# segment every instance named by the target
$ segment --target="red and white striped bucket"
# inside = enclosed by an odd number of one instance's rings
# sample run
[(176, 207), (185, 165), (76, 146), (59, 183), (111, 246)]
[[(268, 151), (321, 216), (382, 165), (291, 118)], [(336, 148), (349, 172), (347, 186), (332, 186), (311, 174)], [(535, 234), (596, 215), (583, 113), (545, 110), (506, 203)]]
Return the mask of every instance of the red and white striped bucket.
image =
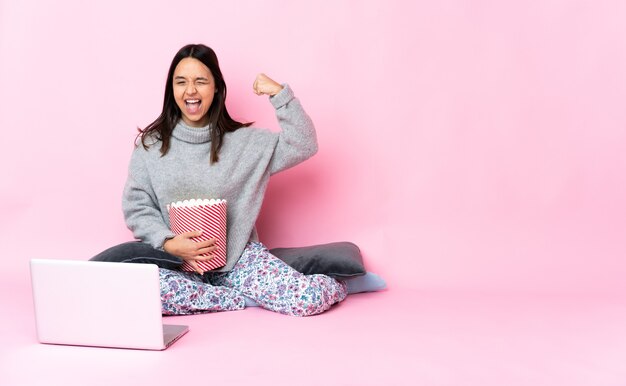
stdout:
[[(220, 199), (210, 199), (200, 200), (192, 199), (188, 200), (175, 202), (167, 205), (169, 215), (171, 230), (178, 235), (186, 232), (202, 230), (202, 235), (191, 239), (197, 242), (205, 241), (211, 238), (215, 238), (218, 249), (212, 253), (216, 256), (208, 261), (196, 261), (199, 268), (204, 271), (208, 271), (222, 267), (226, 265), (227, 245), (227, 204), (226, 200)], [(185, 261), (181, 268), (186, 271), (196, 271)], [(203, 254), (204, 257), (210, 254)]]

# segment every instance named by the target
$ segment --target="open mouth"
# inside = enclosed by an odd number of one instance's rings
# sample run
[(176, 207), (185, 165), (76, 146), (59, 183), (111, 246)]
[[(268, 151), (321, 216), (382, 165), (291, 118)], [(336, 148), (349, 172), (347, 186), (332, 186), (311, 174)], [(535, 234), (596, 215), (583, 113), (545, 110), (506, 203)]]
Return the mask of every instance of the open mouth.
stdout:
[(192, 114), (196, 113), (200, 110), (201, 100), (199, 99), (186, 99), (185, 101), (185, 105), (188, 112)]

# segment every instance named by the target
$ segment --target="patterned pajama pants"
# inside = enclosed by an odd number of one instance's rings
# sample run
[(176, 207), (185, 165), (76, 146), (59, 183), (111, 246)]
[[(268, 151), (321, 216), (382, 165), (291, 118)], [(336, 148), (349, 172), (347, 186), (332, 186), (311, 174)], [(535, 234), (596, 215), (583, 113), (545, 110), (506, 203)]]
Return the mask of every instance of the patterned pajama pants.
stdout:
[(162, 311), (164, 315), (181, 315), (216, 311), (237, 310), (245, 308), (244, 296), (253, 300), (263, 308), (287, 315), (304, 316), (319, 314), (329, 309), (332, 305), (345, 299), (347, 293), (346, 284), (324, 275), (303, 275), (270, 253), (262, 243), (250, 242), (238, 262), (230, 272), (207, 273), (203, 276), (193, 272), (189, 272), (160, 269)]

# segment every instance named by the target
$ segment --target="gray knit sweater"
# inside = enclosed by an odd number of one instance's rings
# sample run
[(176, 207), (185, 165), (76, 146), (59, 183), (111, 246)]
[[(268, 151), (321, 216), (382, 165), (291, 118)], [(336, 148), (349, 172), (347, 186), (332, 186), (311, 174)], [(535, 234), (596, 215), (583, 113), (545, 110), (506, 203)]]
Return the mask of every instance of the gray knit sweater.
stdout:
[(122, 207), (127, 225), (136, 238), (160, 249), (165, 240), (175, 235), (170, 229), (166, 205), (173, 202), (188, 199), (218, 198), (227, 200), (228, 249), (226, 266), (215, 271), (230, 271), (242, 254), (247, 242), (257, 239), (255, 225), (262, 203), (270, 175), (298, 164), (317, 152), (317, 141), (313, 123), (288, 85), (284, 85), (284, 89), (276, 95), (269, 98), (275, 109), (281, 131), (277, 133), (249, 127), (225, 134), (217, 163), (210, 165), (210, 127), (192, 128), (179, 121), (173, 132), (168, 153), (162, 157), (160, 153), (161, 142), (154, 140), (146, 151), (141, 144), (135, 148), (130, 161), (129, 172), (123, 195)]

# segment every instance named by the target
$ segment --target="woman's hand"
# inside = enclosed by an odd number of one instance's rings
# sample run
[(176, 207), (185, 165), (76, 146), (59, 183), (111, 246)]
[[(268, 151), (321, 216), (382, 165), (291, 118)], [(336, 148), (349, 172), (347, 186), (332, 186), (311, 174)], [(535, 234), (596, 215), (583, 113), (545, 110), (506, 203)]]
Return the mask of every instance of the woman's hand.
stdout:
[(262, 73), (257, 75), (253, 85), (253, 90), (255, 94), (260, 95), (266, 95), (273, 96), (279, 93), (283, 89), (282, 85), (281, 85)]
[[(193, 231), (189, 232), (183, 233), (165, 241), (163, 245), (163, 249), (170, 254), (180, 257), (193, 267), (196, 272), (202, 275), (203, 271), (198, 266), (196, 261), (209, 261), (215, 256), (211, 253), (217, 250), (216, 239), (212, 238), (208, 240), (199, 242), (196, 242), (191, 238), (200, 236), (203, 231)], [(210, 256), (199, 256), (208, 252)]]

